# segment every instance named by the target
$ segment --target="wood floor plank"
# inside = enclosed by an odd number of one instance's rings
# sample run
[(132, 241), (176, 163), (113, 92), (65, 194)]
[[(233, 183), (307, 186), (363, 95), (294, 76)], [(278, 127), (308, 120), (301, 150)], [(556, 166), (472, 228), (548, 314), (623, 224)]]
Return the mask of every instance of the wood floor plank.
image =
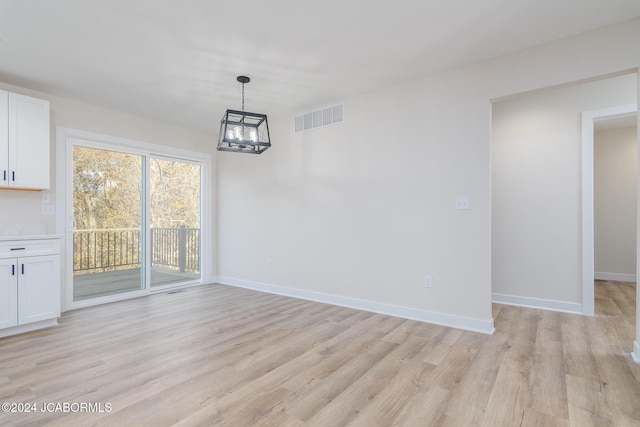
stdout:
[(613, 415), (607, 404), (602, 383), (596, 379), (579, 376), (567, 375), (566, 379), (568, 398), (571, 403), (569, 409), (570, 420), (573, 425), (585, 425), (604, 426), (613, 425)]
[(423, 387), (421, 391), (417, 393), (407, 401), (403, 410), (393, 422), (392, 427), (417, 426), (429, 426), (436, 425), (436, 423), (445, 411), (445, 407), (447, 400), (451, 397), (451, 392), (438, 387), (430, 387)]
[(566, 375), (562, 342), (562, 334), (560, 325), (561, 313), (553, 312), (541, 316), (535, 342), (533, 357), (533, 363), (529, 380), (529, 390), (531, 402), (530, 407), (539, 413), (546, 414), (565, 420), (569, 420), (567, 394), (565, 380)]
[(372, 426), (376, 425), (385, 426), (390, 426), (402, 413), (407, 404), (415, 395), (421, 391), (429, 375), (435, 367), (420, 360), (411, 357), (410, 359), (401, 361), (401, 367), (394, 377), (389, 380), (384, 388), (375, 397), (371, 398), (368, 403), (363, 409), (359, 411), (358, 417), (352, 420), (348, 425), (356, 426), (361, 425), (367, 425)]
[(490, 336), (366, 312), (219, 285), (208, 285), (64, 313), (58, 327), (0, 339), (0, 402), (72, 403), (83, 402), (109, 404), (111, 411), (79, 412), (0, 413), (1, 426), (111, 426), (115, 425), (164, 426), (357, 426), (435, 427), (456, 426), (640, 426), (640, 367), (632, 362), (630, 353), (635, 334), (635, 284), (601, 281), (596, 282), (596, 316), (588, 317), (494, 304), (496, 334)]
[[(510, 426), (517, 426), (521, 425), (524, 418), (526, 408), (530, 406), (528, 378), (518, 369), (518, 365), (509, 359), (509, 363), (502, 363), (499, 368), (493, 388), (485, 409), (486, 413), (477, 425), (489, 427), (501, 425)], [(448, 413), (451, 418), (459, 419), (461, 415)]]
[[(331, 363), (336, 369), (328, 375), (312, 378), (304, 373), (305, 384), (293, 389), (296, 394), (296, 398), (286, 404), (284, 409), (287, 413), (291, 414), (304, 421), (310, 420), (319, 412), (334, 402), (337, 397), (342, 393), (373, 366), (377, 364), (397, 346), (383, 341), (380, 341), (355, 349), (357, 356), (351, 355), (348, 359), (338, 356), (341, 362), (339, 366), (334, 366), (335, 362)], [(335, 360), (334, 357), (329, 358)]]

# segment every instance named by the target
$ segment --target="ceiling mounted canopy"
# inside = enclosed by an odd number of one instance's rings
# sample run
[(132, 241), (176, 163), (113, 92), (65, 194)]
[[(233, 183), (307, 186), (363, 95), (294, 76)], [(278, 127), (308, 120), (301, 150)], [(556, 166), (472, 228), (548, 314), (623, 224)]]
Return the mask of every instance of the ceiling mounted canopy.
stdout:
[(222, 118), (217, 149), (220, 151), (229, 151), (254, 154), (259, 154), (268, 149), (271, 145), (267, 118), (267, 114), (253, 113), (244, 111), (244, 85), (250, 82), (250, 78), (246, 76), (238, 76), (237, 79), (242, 85), (242, 111), (228, 109)]

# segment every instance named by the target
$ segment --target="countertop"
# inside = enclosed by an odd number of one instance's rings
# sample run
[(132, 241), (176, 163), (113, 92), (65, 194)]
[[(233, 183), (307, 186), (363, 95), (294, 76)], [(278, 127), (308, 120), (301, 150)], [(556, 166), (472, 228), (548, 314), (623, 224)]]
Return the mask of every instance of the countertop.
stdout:
[(60, 239), (63, 237), (61, 235), (51, 234), (46, 234), (42, 235), (22, 235), (4, 236), (0, 236), (0, 242), (11, 241), (16, 241), (37, 240)]

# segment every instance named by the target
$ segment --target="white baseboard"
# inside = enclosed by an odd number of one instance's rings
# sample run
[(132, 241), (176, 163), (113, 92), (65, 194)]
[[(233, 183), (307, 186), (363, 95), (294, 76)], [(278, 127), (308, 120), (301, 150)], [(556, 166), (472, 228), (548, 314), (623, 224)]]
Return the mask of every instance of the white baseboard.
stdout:
[(428, 311), (400, 306), (318, 292), (285, 287), (228, 277), (218, 276), (218, 283), (290, 297), (318, 302), (376, 313), (433, 324), (492, 335), (495, 331), (492, 318), (488, 320), (483, 320), (448, 314)]
[(509, 295), (499, 294), (494, 293), (492, 296), (492, 300), (494, 303), (540, 309), (577, 314), (582, 314), (583, 312), (582, 304), (534, 298)]
[(626, 282), (631, 282), (636, 283), (636, 275), (630, 274), (613, 273), (601, 272), (595, 272), (593, 277), (597, 280), (619, 281)]
[(631, 354), (632, 357), (635, 363), (640, 364), (640, 345), (637, 340), (634, 343), (634, 350)]
[(57, 318), (52, 319), (26, 324), (8, 328), (0, 330), (0, 338), (6, 337), (27, 332), (35, 331), (35, 330), (57, 326), (58, 324)]

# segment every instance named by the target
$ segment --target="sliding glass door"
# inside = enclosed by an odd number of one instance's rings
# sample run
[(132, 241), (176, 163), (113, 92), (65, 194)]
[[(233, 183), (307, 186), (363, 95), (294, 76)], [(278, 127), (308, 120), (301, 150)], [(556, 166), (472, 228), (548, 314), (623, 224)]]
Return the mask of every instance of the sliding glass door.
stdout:
[(78, 301), (144, 289), (143, 200), (144, 157), (139, 155), (75, 145), (73, 149), (73, 189), (72, 198), (75, 227), (73, 234), (73, 300)]
[(200, 278), (200, 203), (201, 169), (199, 164), (172, 159), (153, 157), (150, 161), (150, 234), (151, 268), (150, 286), (154, 287), (191, 281)]
[(201, 164), (197, 162), (95, 146), (78, 141), (72, 145), (72, 167), (73, 255), (73, 303), (95, 299), (115, 299), (122, 294), (137, 295), (155, 289), (201, 281)]

